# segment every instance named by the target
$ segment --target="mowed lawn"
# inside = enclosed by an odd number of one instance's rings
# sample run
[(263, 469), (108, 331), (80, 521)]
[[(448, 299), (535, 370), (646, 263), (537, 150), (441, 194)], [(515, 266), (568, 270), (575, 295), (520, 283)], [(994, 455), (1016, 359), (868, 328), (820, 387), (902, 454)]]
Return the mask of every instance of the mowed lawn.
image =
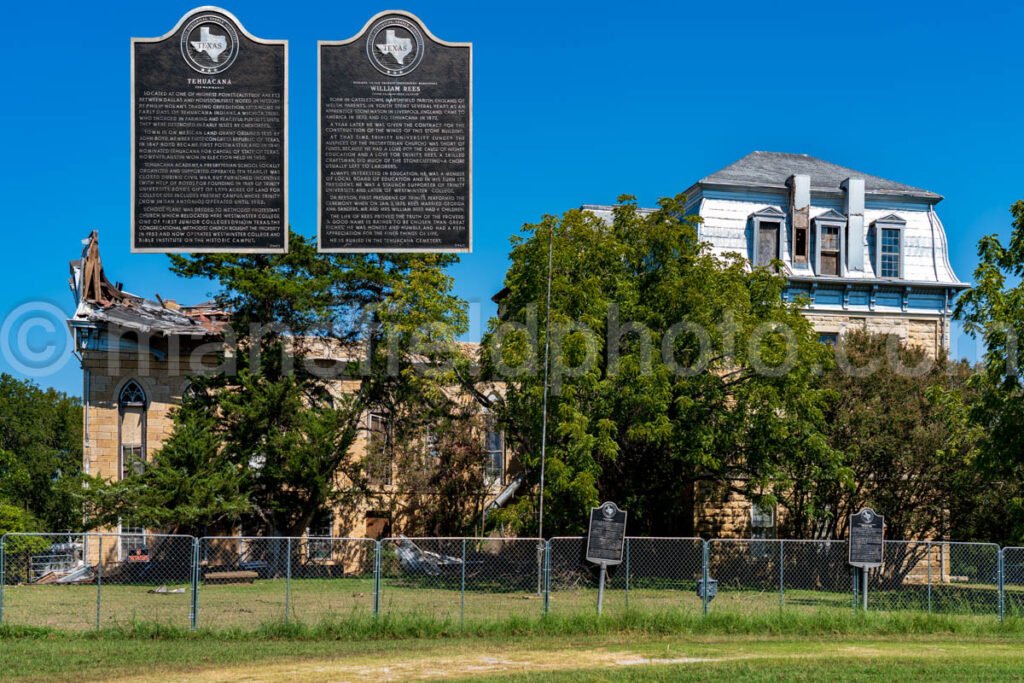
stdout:
[(1018, 630), (1014, 635), (931, 634), (876, 637), (864, 635), (812, 635), (767, 637), (752, 635), (655, 635), (625, 632), (599, 635), (474, 637), (355, 641), (262, 638), (257, 640), (204, 638), (132, 639), (128, 642), (112, 636), (10, 637), (0, 639), (0, 670), (4, 681), (105, 680), (150, 682), (161, 681), (373, 681), (406, 680), (530, 681), (829, 680), (889, 681), (894, 680), (1024, 680), (1024, 643)]
[[(4, 598), (4, 624), (47, 627), (75, 631), (145, 622), (188, 628), (191, 610), (189, 584), (168, 584), (165, 588), (182, 592), (154, 593), (155, 585), (50, 585), (5, 586)], [(251, 628), (285, 620), (307, 624), (371, 616), (374, 608), (374, 586), (371, 578), (341, 578), (337, 579), (293, 579), (288, 586), (283, 579), (260, 579), (251, 584), (201, 585), (198, 591), (198, 626), (206, 628)], [(544, 613), (544, 598), (531, 586), (506, 591), (497, 586), (468, 583), (464, 595), (452, 582), (383, 579), (379, 606), (382, 615), (414, 616), (467, 624), (514, 618), (536, 618)], [(781, 601), (777, 588), (751, 589), (722, 585), (708, 612), (758, 615), (786, 613), (811, 614), (826, 612), (843, 615), (853, 613), (853, 594), (843, 591), (787, 589)], [(869, 595), (872, 611), (927, 612), (930, 600), (933, 612), (994, 620), (998, 613), (998, 594), (993, 586), (934, 586), (930, 596), (922, 585)], [(691, 581), (653, 587), (640, 585), (627, 591), (617, 588), (606, 591), (604, 613), (610, 616), (630, 611), (700, 615), (703, 607)], [(551, 590), (548, 609), (553, 616), (593, 615), (598, 592), (590, 587)], [(1007, 592), (1007, 615), (1024, 615), (1024, 594), (1017, 585)]]

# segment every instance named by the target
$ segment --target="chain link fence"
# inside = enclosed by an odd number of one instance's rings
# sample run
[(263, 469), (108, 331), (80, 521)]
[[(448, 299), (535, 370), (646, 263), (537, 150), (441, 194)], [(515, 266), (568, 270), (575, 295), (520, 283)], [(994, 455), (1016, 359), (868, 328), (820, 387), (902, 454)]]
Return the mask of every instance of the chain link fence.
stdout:
[[(585, 559), (586, 538), (404, 538), (372, 539), (173, 536), (142, 532), (117, 534), (89, 533), (9, 534), (0, 538), (0, 623), (78, 630), (147, 622), (194, 628), (251, 628), (268, 622), (314, 623), (380, 615), (409, 615), (459, 624), (550, 615), (594, 615), (597, 609), (599, 568)], [(847, 542), (764, 539), (626, 538), (622, 564), (608, 567), (602, 613), (612, 615), (631, 611), (699, 614), (713, 612), (748, 614), (846, 612), (861, 609), (865, 599), (862, 573), (847, 565)], [(1024, 617), (1024, 548), (1000, 548), (994, 544), (929, 541), (886, 541), (883, 567), (867, 571), (867, 608), (872, 611), (902, 611), (994, 617)]]
[(501, 619), (517, 616), (539, 616), (543, 610), (544, 543), (538, 539), (484, 538), (400, 538), (382, 539), (380, 543), (380, 592), (379, 611), (383, 614), (410, 614), (460, 622)]
[(3, 590), (2, 615), (5, 622), (75, 630), (142, 623), (156, 623), (188, 627), (192, 624), (194, 583), (194, 537), (141, 533), (133, 534), (9, 534), (4, 537), (0, 561), (0, 584)]

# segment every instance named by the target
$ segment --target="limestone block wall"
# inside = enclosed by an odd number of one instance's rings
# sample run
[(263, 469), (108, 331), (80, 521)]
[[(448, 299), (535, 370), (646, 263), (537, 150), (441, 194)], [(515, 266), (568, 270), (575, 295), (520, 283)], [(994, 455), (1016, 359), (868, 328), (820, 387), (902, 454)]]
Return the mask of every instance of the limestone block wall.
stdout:
[(803, 313), (818, 333), (837, 333), (841, 335), (848, 330), (861, 329), (880, 334), (891, 334), (897, 336), (909, 346), (916, 346), (925, 350), (930, 356), (935, 357), (949, 349), (948, 321), (941, 315), (918, 315), (886, 313), (840, 312), (829, 312), (814, 310), (807, 310)]

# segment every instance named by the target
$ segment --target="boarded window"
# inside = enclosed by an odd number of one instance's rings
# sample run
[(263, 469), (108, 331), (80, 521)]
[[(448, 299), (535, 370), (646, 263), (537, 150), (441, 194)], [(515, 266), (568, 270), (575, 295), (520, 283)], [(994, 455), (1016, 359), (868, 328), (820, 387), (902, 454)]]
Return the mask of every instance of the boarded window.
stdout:
[(772, 260), (777, 259), (779, 254), (779, 223), (761, 222), (758, 227), (758, 251), (755, 265), (761, 266), (765, 266), (770, 264)]
[(386, 416), (379, 414), (370, 414), (368, 422), (367, 449), (366, 458), (369, 483), (376, 486), (392, 485), (393, 473), (392, 452), (388, 430), (388, 422)]
[(820, 251), (820, 255), (819, 274), (828, 275), (839, 275), (840, 239), (839, 227), (832, 225), (825, 225), (820, 227), (820, 236), (821, 240)]

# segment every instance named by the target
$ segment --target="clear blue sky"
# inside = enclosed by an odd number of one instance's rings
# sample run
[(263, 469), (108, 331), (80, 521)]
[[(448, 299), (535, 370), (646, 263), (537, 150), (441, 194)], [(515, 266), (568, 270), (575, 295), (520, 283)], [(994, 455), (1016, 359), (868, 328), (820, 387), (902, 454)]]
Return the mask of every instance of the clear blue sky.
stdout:
[[(526, 2), (284, 2), (232, 1), (224, 4), (254, 35), (290, 40), (290, 218), (294, 229), (311, 236), (316, 230), (316, 40), (349, 38), (378, 10), (401, 7), (417, 14), (442, 39), (474, 42), (474, 250), (454, 270), (458, 293), (474, 305), (474, 339), (493, 310), (488, 299), (501, 286), (510, 236), (525, 222), (586, 203), (612, 203), (618, 194), (631, 193), (648, 205), (755, 149), (807, 154), (935, 191), (947, 197), (937, 208), (949, 234), (952, 263), (959, 278), (970, 281), (976, 261), (975, 244), (985, 232), (1009, 233), (1008, 206), (1024, 194), (1021, 166), (1024, 161), (1024, 51), (1019, 49), (1024, 3), (858, 2)], [(179, 281), (168, 273), (166, 256), (129, 254), (129, 37), (163, 35), (197, 2), (72, 2), (40, 5), (28, 2), (5, 8), (7, 58), (0, 121), (5, 161), (0, 193), (3, 199), (4, 286), (0, 288), (0, 323), (25, 301), (50, 302), (69, 314), (68, 266), (90, 230), (99, 229), (106, 273), (136, 294), (197, 302), (211, 293), (207, 284)], [(80, 394), (80, 372), (73, 358), (55, 374), (35, 378), (41, 384)], [(954, 353), (974, 359), (974, 342), (959, 338)], [(30, 343), (46, 345), (42, 328), (28, 331)], [(0, 353), (0, 370), (19, 374)]]

